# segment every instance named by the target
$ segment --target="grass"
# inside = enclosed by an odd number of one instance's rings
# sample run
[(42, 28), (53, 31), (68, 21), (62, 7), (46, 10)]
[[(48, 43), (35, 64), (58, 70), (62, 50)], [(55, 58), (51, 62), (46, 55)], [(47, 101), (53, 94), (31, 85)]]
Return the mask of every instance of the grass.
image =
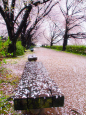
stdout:
[(12, 72), (7, 70), (8, 69), (2, 68), (0, 70), (0, 114), (9, 114), (7, 113), (12, 114), (18, 114), (16, 113), (18, 112), (14, 111), (13, 99), (12, 100), (8, 100), (8, 98), (14, 95), (13, 93), (18, 84), (19, 80), (18, 76), (16, 76), (10, 73)]
[(9, 64), (9, 65), (13, 64), (11, 65), (16, 66), (20, 64), (21, 62), (21, 60), (23, 60), (27, 61), (28, 55), (28, 54), (32, 54), (33, 53), (29, 51), (31, 50), (27, 50), (23, 56), (22, 57), (20, 56), (14, 58), (8, 57), (10, 58), (5, 58), (6, 63), (5, 63), (3, 60), (1, 65), (0, 68), (0, 115), (4, 114), (3, 115), (7, 114), (20, 115), (22, 114), (22, 111), (15, 111), (14, 108), (13, 98), (11, 97), (16, 93), (14, 92), (17, 87), (18, 87), (19, 81), (20, 80), (19, 75), (14, 74), (11, 69), (10, 67), (9, 69), (3, 68), (3, 64)]
[[(66, 51), (65, 52), (69, 53), (73, 53), (74, 54), (86, 56), (86, 46), (82, 45), (69, 45), (66, 47)], [(55, 46), (49, 47), (51, 46), (45, 46), (45, 48), (48, 48), (53, 49), (57, 51), (62, 51), (62, 47), (64, 46)]]

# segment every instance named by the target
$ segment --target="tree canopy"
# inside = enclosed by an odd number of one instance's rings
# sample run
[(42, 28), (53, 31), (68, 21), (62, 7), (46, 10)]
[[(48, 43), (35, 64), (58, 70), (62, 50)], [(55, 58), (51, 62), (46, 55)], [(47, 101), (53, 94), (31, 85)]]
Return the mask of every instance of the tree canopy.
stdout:
[[(54, 6), (59, 2), (57, 1), (58, 2), (53, 2), (52, 0), (34, 1), (36, 0), (32, 1), (32, 0), (27, 1), (29, 0), (24, 1), (14, 0), (1, 0), (0, 3), (1, 1), (0, 9), (0, 13), (4, 20), (6, 24), (7, 29), (9, 37), (12, 42), (13, 43), (9, 45), (9, 50), (7, 51), (12, 52), (13, 52), (15, 56), (16, 46), (16, 42), (18, 38), (20, 35), (21, 34), (22, 39), (23, 43), (25, 40), (25, 36), (27, 39), (27, 43), (31, 43), (31, 39), (29, 38), (31, 38), (33, 34), (31, 34), (32, 30), (36, 27), (37, 23), (51, 11)], [(33, 11), (34, 12), (36, 13), (35, 17), (34, 19), (34, 15)], [(17, 5), (19, 5), (19, 10), (17, 6)], [(24, 42), (23, 45), (25, 45)], [(31, 18), (32, 16), (32, 20)]]

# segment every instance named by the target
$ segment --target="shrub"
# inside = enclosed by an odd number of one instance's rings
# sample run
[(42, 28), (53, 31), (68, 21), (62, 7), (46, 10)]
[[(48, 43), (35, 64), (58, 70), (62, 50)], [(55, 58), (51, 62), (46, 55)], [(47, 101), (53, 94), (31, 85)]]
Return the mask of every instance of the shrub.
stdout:
[(54, 45), (55, 46), (51, 46), (51, 49), (62, 50), (62, 46), (58, 46)]
[(84, 45), (80, 46), (70, 45), (66, 47), (66, 51), (69, 52), (77, 53), (78, 54), (86, 55), (86, 46), (82, 46)]
[(21, 41), (17, 41), (16, 46), (16, 56), (19, 56), (24, 54), (24, 48), (21, 44)]
[(44, 46), (45, 48), (49, 48), (58, 50), (62, 50), (62, 46), (58, 46), (55, 45), (51, 46)]
[(8, 39), (6, 41), (2, 41), (2, 37), (0, 37), (0, 67), (2, 63), (2, 59), (4, 62), (5, 63), (6, 63), (5, 59), (2, 58), (8, 55), (13, 55), (13, 53), (8, 53), (8, 46), (11, 42), (8, 36)]
[[(81, 46), (75, 45), (70, 45), (66, 46), (66, 51), (69, 52), (83, 55), (86, 55), (86, 46), (80, 45)], [(46, 48), (49, 48), (62, 51), (63, 46), (55, 46), (49, 47), (51, 46), (46, 46)]]
[[(8, 56), (9, 58), (10, 54), (12, 57), (13, 53), (8, 53), (8, 45), (12, 43), (11, 42), (9, 38), (8, 36), (8, 38), (4, 43), (1, 39), (3, 38), (0, 37), (0, 57), (5, 56), (3, 57)], [(17, 50), (16, 48), (16, 55), (18, 56), (19, 55), (23, 55), (24, 53), (25, 48), (21, 45), (21, 41), (17, 41), (16, 46)]]
[(49, 46), (43, 46), (41, 47), (50, 48), (50, 46)]
[(8, 50), (8, 46), (11, 42), (9, 38), (8, 36), (8, 38), (5, 42), (1, 40), (2, 38), (0, 36), (0, 56), (4, 56), (9, 55)]

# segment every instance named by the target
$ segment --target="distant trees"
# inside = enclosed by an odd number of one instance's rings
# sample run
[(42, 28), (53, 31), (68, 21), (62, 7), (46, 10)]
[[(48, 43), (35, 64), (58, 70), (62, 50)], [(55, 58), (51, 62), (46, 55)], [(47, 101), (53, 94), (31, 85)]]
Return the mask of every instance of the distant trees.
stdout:
[(64, 2), (65, 6), (63, 7), (62, 8), (62, 3), (59, 3), (60, 10), (63, 15), (65, 19), (65, 32), (63, 38), (64, 36), (63, 45), (63, 51), (67, 50), (66, 49), (66, 47), (68, 40), (68, 38), (72, 38), (70, 37), (75, 38), (84, 38), (85, 34), (84, 36), (83, 32), (81, 32), (81, 25), (83, 22), (84, 20), (85, 22), (84, 15), (85, 15), (84, 12), (86, 9), (86, 7), (83, 5), (81, 0), (80, 1), (74, 0), (64, 0), (65, 4)]
[[(39, 5), (32, 9), (33, 11), (31, 13), (31, 17), (28, 18), (31, 20), (27, 21), (26, 27), (24, 27), (24, 29), (21, 34), (25, 36), (22, 37), (25, 37), (27, 42), (26, 41), (27, 48), (29, 48), (31, 44), (33, 39), (34, 39), (34, 34), (35, 36), (36, 32), (39, 28), (42, 23), (43, 18), (47, 15), (58, 2), (59, 1), (55, 2), (52, 1), (52, 0), (47, 3), (49, 4), (43, 4)], [(33, 20), (34, 17), (34, 22)], [(23, 40), (25, 40), (24, 38)]]
[(43, 34), (46, 39), (47, 39), (50, 44), (50, 46), (54, 46), (52, 45), (55, 44), (60, 41), (63, 40), (63, 36), (64, 32), (62, 30), (59, 26), (59, 24), (58, 26), (55, 22), (51, 21), (48, 21), (49, 25), (49, 35), (45, 35), (46, 28), (43, 33)]
[[(25, 42), (27, 42), (27, 41), (25, 41), (25, 39), (26, 35), (29, 43), (31, 42), (31, 40), (30, 38), (32, 37), (31, 33), (33, 29), (34, 29), (36, 25), (40, 20), (41, 19), (50, 12), (52, 8), (55, 4), (55, 2), (52, 6), (52, 0), (44, 0), (41, 2), (42, 1), (37, 1), (35, 2), (31, 0), (29, 1), (20, 1), (22, 2), (22, 6), (20, 10), (16, 10), (18, 8), (16, 7), (18, 0), (1, 0), (0, 3), (1, 3), (0, 8), (0, 13), (4, 20), (6, 24), (7, 29), (9, 37), (12, 42), (13, 43), (9, 44), (9, 50), (10, 54), (12, 51), (15, 57), (16, 47), (16, 42), (20, 34), (21, 34), (21, 38), (23, 42), (22, 42), (24, 47), (25, 43), (26, 44)], [(38, 11), (37, 16), (35, 20), (32, 21), (34, 22), (31, 26), (30, 14), (32, 11), (33, 7), (37, 7), (38, 5), (42, 5), (45, 4), (46, 8), (47, 9), (41, 10), (40, 6), (39, 8), (38, 6)], [(45, 12), (42, 12), (42, 14), (38, 12), (43, 11)], [(39, 18), (38, 19), (38, 14), (40, 14)], [(22, 15), (22, 18), (19, 17)], [(16, 12), (15, 14), (15, 9), (16, 11)], [(29, 28), (28, 26), (29, 24)], [(48, 2), (50, 3), (47, 3)]]

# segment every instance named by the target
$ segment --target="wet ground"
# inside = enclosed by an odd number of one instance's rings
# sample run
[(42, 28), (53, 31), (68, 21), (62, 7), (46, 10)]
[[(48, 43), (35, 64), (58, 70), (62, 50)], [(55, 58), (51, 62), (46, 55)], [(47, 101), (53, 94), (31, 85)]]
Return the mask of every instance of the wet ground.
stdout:
[[(38, 61), (41, 61), (44, 65), (49, 73), (49, 77), (50, 77), (55, 80), (60, 89), (61, 89), (62, 93), (64, 93), (65, 98), (65, 102), (64, 106), (60, 111), (65, 115), (69, 112), (67, 111), (71, 111), (71, 113), (75, 112), (76, 114), (81, 113), (79, 114), (86, 115), (86, 57), (72, 54), (63, 52), (59, 52), (49, 49), (41, 48), (37, 48), (36, 47), (35, 52), (38, 57)], [(78, 113), (76, 113), (77, 110)]]
[[(55, 51), (50, 49), (40, 48), (35, 48), (33, 53), (38, 57), (38, 61), (42, 62), (45, 67), (47, 70), (49, 74), (49, 78), (50, 77), (55, 80), (58, 86), (61, 90), (65, 97), (65, 100), (64, 107), (58, 108), (49, 108), (37, 110), (32, 110), (28, 113), (30, 113), (30, 115), (65, 115), (86, 115), (86, 57), (72, 54), (63, 52)], [(9, 59), (7, 60), (7, 64), (3, 65), (7, 68), (11, 70), (20, 77), (22, 73), (26, 62), (28, 58), (28, 52), (26, 55), (20, 58), (20, 57), (16, 59)], [(23, 113), (27, 113), (25, 110)]]

